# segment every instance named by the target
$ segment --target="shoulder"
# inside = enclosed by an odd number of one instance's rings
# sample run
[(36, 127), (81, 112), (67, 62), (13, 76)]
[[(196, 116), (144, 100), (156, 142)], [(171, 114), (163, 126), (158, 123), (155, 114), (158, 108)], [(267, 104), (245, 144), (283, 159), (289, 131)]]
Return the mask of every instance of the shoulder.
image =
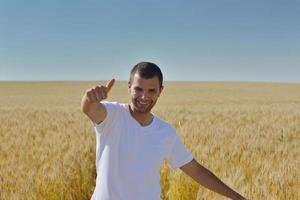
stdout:
[(158, 128), (164, 131), (165, 132), (170, 133), (168, 134), (172, 135), (176, 134), (176, 130), (170, 123), (165, 120), (164, 120), (157, 116), (155, 116), (156, 118)]
[(101, 104), (108, 110), (116, 111), (119, 110), (126, 109), (126, 105), (125, 104), (114, 101), (102, 101)]
[(121, 103), (114, 101), (101, 101), (102, 104), (106, 106), (121, 106)]
[(110, 125), (114, 124), (115, 121), (123, 117), (124, 116), (123, 114), (126, 110), (125, 104), (119, 103), (120, 102), (105, 101), (101, 101), (100, 104), (105, 108), (106, 112), (106, 116), (105, 116), (104, 120), (101, 120), (101, 123), (94, 123), (95, 127), (96, 127), (100, 130), (106, 126), (110, 127)]

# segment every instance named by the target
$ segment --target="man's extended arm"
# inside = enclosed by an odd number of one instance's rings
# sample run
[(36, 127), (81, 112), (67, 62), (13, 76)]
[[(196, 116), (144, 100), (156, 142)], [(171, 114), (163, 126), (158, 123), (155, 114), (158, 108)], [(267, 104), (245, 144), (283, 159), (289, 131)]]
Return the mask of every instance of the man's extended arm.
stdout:
[(245, 198), (233, 190), (225, 184), (210, 171), (201, 165), (194, 159), (192, 161), (188, 163), (181, 167), (180, 168), (181, 170), (191, 177), (197, 182), (203, 186), (213, 191), (230, 198), (234, 200), (244, 200)]

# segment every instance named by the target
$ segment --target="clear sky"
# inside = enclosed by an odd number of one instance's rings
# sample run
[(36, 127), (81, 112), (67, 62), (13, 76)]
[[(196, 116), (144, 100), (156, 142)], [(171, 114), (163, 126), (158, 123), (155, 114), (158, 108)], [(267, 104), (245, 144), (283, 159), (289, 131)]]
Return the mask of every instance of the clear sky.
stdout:
[(104, 0), (26, 0), (0, 0), (0, 80), (106, 80), (112, 78), (127, 80), (129, 72), (133, 65), (141, 61), (149, 61), (158, 64), (161, 68), (167, 80), (226, 80), (288, 82), (300, 82), (300, 0), (209, 0), (205, 1), (197, 0)]

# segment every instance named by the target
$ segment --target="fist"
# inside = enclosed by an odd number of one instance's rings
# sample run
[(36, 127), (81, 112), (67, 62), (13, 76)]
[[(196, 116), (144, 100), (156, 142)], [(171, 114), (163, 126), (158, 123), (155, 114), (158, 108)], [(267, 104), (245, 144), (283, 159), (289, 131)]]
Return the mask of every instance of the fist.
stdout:
[(107, 98), (108, 94), (112, 87), (115, 81), (115, 79), (111, 79), (106, 85), (107, 86), (100, 85), (90, 89), (86, 91), (86, 97), (87, 99), (90, 103), (94, 103), (102, 101), (102, 100)]

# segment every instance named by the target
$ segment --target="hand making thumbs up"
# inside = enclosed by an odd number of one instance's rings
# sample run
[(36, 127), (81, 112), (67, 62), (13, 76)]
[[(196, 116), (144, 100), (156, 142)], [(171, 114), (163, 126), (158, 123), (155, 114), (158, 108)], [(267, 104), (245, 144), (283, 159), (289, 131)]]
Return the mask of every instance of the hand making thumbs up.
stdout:
[(111, 80), (107, 82), (106, 86), (100, 85), (97, 86), (86, 91), (86, 96), (87, 100), (91, 103), (99, 102), (103, 100), (104, 99), (106, 99), (109, 92), (114, 84), (115, 80), (116, 79), (111, 79)]
[(81, 108), (84, 113), (95, 123), (97, 124), (101, 122), (105, 119), (106, 115), (106, 109), (101, 103), (99, 104), (100, 101), (107, 98), (109, 92), (114, 84), (115, 80), (116, 79), (111, 79), (104, 87), (103, 85), (99, 85), (90, 89), (86, 90), (81, 102)]

